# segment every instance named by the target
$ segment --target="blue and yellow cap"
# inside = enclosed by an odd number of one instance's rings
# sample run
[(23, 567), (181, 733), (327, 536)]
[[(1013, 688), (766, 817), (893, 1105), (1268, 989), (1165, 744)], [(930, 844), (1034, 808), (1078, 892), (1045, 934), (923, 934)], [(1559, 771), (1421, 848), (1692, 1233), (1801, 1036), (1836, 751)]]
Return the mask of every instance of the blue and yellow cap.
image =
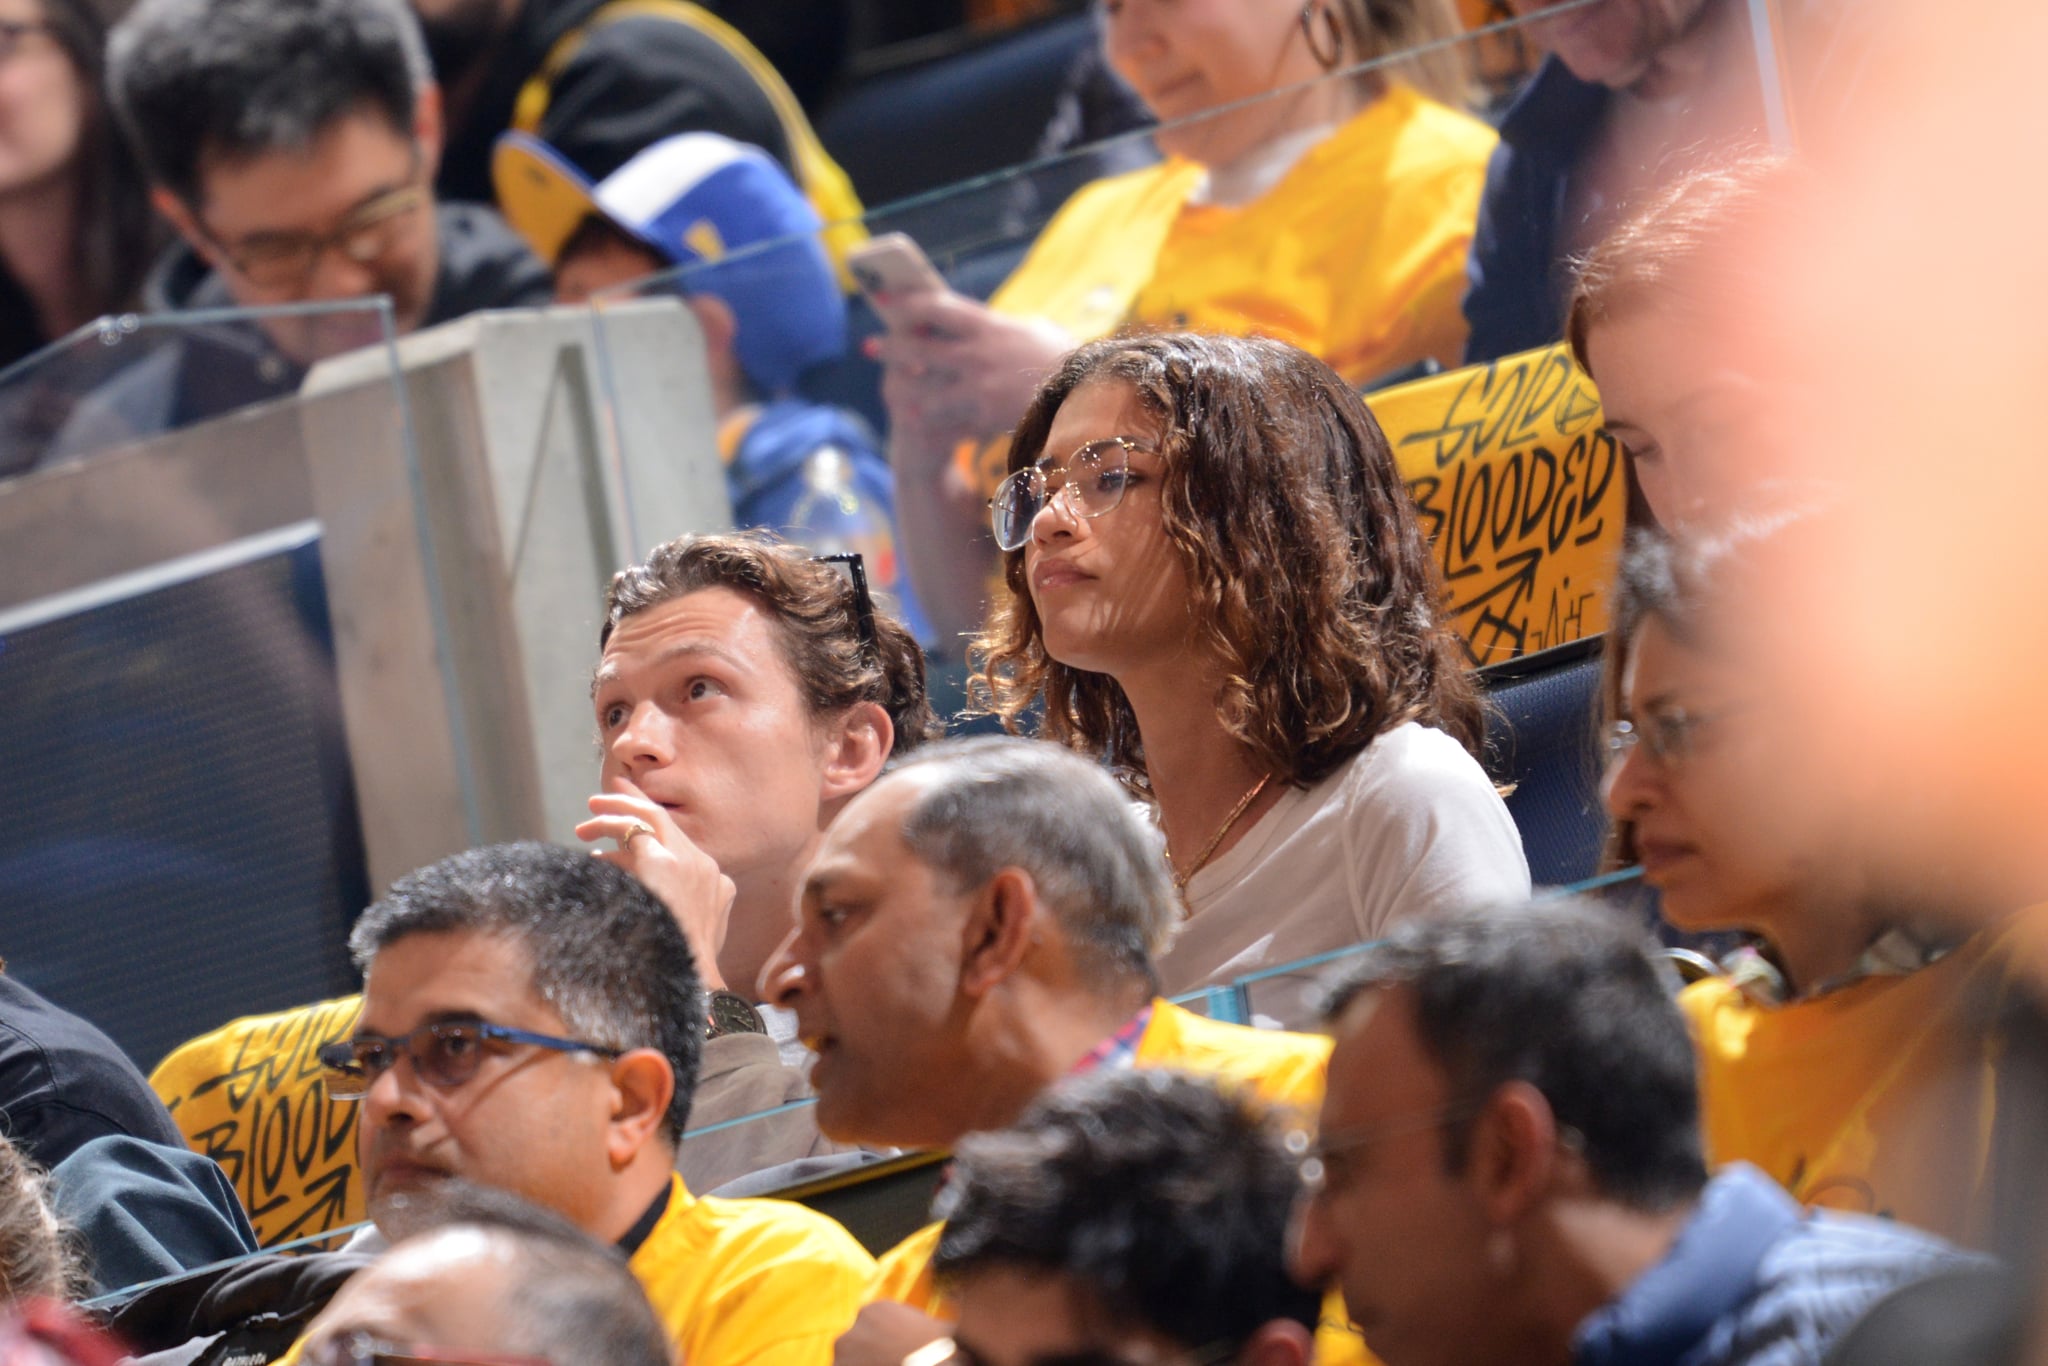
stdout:
[(733, 311), (737, 359), (753, 385), (771, 396), (788, 390), (805, 368), (843, 353), (846, 343), (846, 303), (819, 235), (823, 222), (784, 170), (762, 150), (710, 132), (682, 133), (649, 146), (596, 184), (548, 145), (527, 134), (511, 132), (497, 140), (492, 170), (499, 204), (507, 219), (551, 268), (582, 221), (597, 214), (675, 266), (691, 267), (678, 282), (684, 293), (716, 295)]

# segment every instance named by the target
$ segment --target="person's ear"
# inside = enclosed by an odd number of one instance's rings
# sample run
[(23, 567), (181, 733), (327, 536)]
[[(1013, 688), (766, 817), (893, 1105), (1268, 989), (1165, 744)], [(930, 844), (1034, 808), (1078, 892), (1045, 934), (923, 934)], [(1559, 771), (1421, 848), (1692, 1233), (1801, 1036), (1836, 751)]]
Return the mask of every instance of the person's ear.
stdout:
[(1512, 1224), (1538, 1203), (1550, 1189), (1556, 1169), (1558, 1131), (1554, 1115), (1542, 1093), (1526, 1082), (1514, 1081), (1499, 1087), (1475, 1119), (1467, 1156), (1467, 1178), (1490, 1222), (1497, 1227)]
[(675, 1090), (674, 1074), (668, 1059), (655, 1049), (641, 1048), (628, 1051), (610, 1062), (610, 1110), (607, 1134), (607, 1155), (614, 1170), (625, 1168), (651, 1140), (660, 1134)]
[(1290, 1319), (1274, 1319), (1254, 1329), (1234, 1358), (1235, 1366), (1307, 1366), (1314, 1358), (1314, 1332), (1310, 1327)]
[(887, 712), (879, 703), (863, 702), (850, 707), (835, 726), (829, 742), (824, 764), (822, 798), (829, 803), (865, 790), (880, 774), (892, 751), (894, 739), (893, 725)]
[(153, 207), (209, 266), (219, 270), (223, 263), (218, 249), (201, 225), (194, 210), (165, 186), (151, 186), (149, 197)]
[(976, 896), (965, 925), (961, 973), (961, 991), (973, 999), (985, 996), (1016, 972), (1031, 949), (1039, 904), (1033, 879), (1022, 868), (1002, 868)]
[(437, 177), (445, 142), (445, 110), (443, 93), (438, 83), (429, 82), (418, 90), (415, 102), (413, 136), (420, 153), (424, 180), (431, 185)]

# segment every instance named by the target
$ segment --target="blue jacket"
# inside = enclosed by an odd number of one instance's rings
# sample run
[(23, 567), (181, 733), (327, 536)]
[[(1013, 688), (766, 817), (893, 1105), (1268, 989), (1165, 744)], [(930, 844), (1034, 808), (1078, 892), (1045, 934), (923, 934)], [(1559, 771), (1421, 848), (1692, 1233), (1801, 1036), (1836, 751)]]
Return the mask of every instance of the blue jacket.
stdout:
[(1942, 1272), (1989, 1262), (1907, 1227), (1868, 1217), (1806, 1212), (1772, 1181), (1747, 1164), (1732, 1164), (1709, 1182), (1694, 1212), (1665, 1258), (1579, 1326), (1574, 1343), (1574, 1366), (1818, 1366), (1834, 1342), (1878, 1299), (1901, 1286)]

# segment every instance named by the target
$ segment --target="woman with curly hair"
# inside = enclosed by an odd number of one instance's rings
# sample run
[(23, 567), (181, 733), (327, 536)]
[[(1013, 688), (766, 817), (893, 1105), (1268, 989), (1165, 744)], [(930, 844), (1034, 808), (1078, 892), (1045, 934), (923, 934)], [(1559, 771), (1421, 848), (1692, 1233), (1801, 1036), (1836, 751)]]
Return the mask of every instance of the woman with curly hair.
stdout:
[(1132, 791), (1154, 801), (1187, 921), (1159, 965), (1167, 991), (1185, 990), (1377, 937), (1402, 916), (1526, 896), (1530, 883), (1517, 829), (1473, 753), (1483, 738), (1481, 703), (1453, 628), (1440, 613), (1441, 587), (1385, 437), (1358, 398), (1326, 364), (1274, 340), (1164, 334), (1103, 340), (1074, 351), (1039, 391), (1018, 427), (992, 515), (1009, 591), (976, 649), (992, 706), (1010, 725), (1042, 703), (1042, 735), (1106, 759)]

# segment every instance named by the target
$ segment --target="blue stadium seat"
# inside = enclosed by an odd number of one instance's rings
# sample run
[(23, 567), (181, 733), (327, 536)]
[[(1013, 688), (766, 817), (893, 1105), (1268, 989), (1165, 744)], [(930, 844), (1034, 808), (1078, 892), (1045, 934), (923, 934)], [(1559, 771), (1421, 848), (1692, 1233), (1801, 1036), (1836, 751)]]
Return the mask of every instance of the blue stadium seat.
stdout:
[(1537, 885), (1564, 885), (1591, 877), (1597, 869), (1606, 822), (1600, 798), (1597, 740), (1601, 637), (1592, 637), (1481, 669), (1481, 683), (1491, 704), (1485, 757), (1489, 771), (1498, 783), (1514, 785), (1505, 801), (1522, 836), (1532, 878)]

